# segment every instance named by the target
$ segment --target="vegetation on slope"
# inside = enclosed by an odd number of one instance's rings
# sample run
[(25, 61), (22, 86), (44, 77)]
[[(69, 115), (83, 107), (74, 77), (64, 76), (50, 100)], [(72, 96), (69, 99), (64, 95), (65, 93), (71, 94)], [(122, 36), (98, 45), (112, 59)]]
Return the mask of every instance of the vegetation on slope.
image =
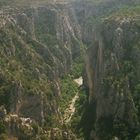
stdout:
[[(74, 77), (81, 75), (82, 64), (77, 67), (75, 62), (74, 66), (75, 72), (75, 76), (69, 75), (67, 75), (71, 70), (72, 61), (78, 57), (77, 53), (80, 54), (80, 41), (78, 40), (76, 35), (71, 35), (71, 32), (69, 30), (65, 33), (66, 41), (60, 39), (56, 36), (56, 32), (59, 27), (61, 22), (56, 27), (56, 23), (58, 19), (57, 10), (54, 10), (54, 7), (41, 7), (33, 9), (29, 7), (28, 8), (22, 5), (20, 5), (24, 7), (20, 9), (10, 8), (9, 9), (3, 8), (3, 12), (7, 11), (8, 12), (3, 14), (6, 18), (1, 17), (1, 21), (5, 21), (7, 24), (0, 29), (0, 96), (0, 106), (4, 106), (9, 116), (13, 113), (15, 118), (17, 114), (17, 119), (21, 117), (29, 118), (33, 120), (32, 129), (36, 132), (35, 136), (31, 136), (29, 131), (24, 129), (21, 130), (17, 129), (16, 132), (22, 134), (17, 131), (22, 131), (24, 135), (21, 139), (29, 139), (37, 137), (38, 133), (44, 133), (43, 130), (50, 131), (56, 131), (52, 129), (58, 126), (59, 136), (64, 131), (70, 131), (68, 130), (64, 130), (59, 123), (60, 122), (59, 117), (60, 113), (58, 109), (59, 104), (62, 112), (66, 109), (70, 99), (74, 96), (77, 91), (77, 86), (73, 81)], [(3, 124), (0, 124), (1, 134), (6, 133), (3, 129)], [(13, 5), (7, 2), (2, 4), (12, 6)], [(14, 17), (12, 15), (9, 11), (13, 11)], [(62, 32), (66, 28), (62, 26)], [(50, 135), (44, 137), (46, 140)], [(18, 13), (15, 13), (17, 9)], [(52, 136), (53, 134), (56, 132), (52, 132)], [(65, 44), (69, 41), (70, 43)], [(59, 95), (60, 91), (62, 93)], [(60, 83), (61, 85), (59, 90)]]
[(140, 5), (135, 5), (137, 6), (123, 6), (118, 9), (119, 10), (115, 12), (108, 17), (111, 18), (111, 17), (114, 18), (116, 17), (121, 18), (128, 18), (128, 17), (132, 18), (138, 16), (139, 16), (140, 10)]
[(34, 5), (34, 6), (42, 4), (45, 4), (49, 2), (53, 2), (49, 0), (39, 0), (41, 1), (35, 0), (30, 0), (32, 1), (24, 0), (19, 0), (21, 1), (17, 0), (0, 0), (0, 7), (5, 6), (14, 6), (12, 7), (21, 6), (23, 7), (24, 6)]

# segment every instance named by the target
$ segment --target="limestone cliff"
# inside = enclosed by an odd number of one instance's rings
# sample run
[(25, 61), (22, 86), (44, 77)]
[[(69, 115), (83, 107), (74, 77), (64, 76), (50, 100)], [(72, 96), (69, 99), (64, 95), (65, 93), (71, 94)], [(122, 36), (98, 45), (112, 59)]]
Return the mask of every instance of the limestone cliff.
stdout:
[[(140, 31), (138, 11), (134, 8), (131, 16), (126, 9), (122, 11), (111, 15), (110, 17), (105, 19), (102, 25), (96, 30), (95, 29), (93, 46), (87, 50), (87, 55), (85, 60), (86, 70), (85, 82), (84, 83), (88, 90), (88, 105), (90, 109), (90, 113), (87, 113), (87, 124), (90, 124), (86, 128), (87, 139), (102, 140), (109, 140), (113, 139), (113, 136), (121, 140), (128, 138), (129, 139), (134, 139), (139, 132), (139, 112), (139, 108), (137, 103), (136, 94), (137, 92), (136, 88), (139, 84), (140, 74), (139, 76), (140, 66), (139, 60), (140, 56), (140, 49), (139, 47)], [(89, 133), (87, 132), (89, 129)]]

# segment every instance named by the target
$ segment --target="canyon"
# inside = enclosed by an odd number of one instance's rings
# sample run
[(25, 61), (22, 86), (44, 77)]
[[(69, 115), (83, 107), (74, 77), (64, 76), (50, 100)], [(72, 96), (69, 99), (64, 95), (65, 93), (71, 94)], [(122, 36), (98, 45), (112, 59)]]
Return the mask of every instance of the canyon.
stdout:
[(81, 0), (77, 1), (53, 1), (37, 0), (29, 2), (25, 0), (19, 2), (15, 0), (12, 3), (8, 0), (4, 1), (0, 0), (0, 5), (0, 140), (139, 140), (140, 136), (140, 95), (139, 97), (140, 89), (140, 32), (140, 0), (131, 1), (127, 0), (111, 0), (99, 1), (93, 0), (85, 1)]

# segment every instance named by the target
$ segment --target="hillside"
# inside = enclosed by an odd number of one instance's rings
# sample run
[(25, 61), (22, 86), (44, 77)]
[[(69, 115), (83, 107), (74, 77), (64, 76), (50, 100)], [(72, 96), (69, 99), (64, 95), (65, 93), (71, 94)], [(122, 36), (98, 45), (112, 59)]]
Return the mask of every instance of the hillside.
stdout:
[[(59, 103), (58, 101), (60, 97), (61, 91), (60, 79), (72, 70), (72, 64), (80, 55), (80, 33), (78, 25), (77, 26), (75, 22), (72, 14), (69, 14), (70, 11), (65, 8), (57, 7), (52, 5), (48, 6), (38, 7), (30, 8), (32, 7), (24, 8), (19, 7), (15, 8), (3, 8), (0, 17), (0, 83), (1, 81), (0, 90), (0, 105), (2, 106), (0, 110), (2, 117), (6, 119), (10, 126), (8, 126), (10, 130), (9, 135), (13, 135), (19, 137), (22, 139), (30, 139), (34, 136), (35, 138), (36, 136), (34, 131), (39, 127), (45, 128), (41, 131), (44, 131), (52, 128), (56, 128), (61, 120), (60, 118)], [(24, 122), (20, 125), (18, 121), (23, 121), (22, 118), (31, 120), (29, 122)], [(6, 131), (1, 128), (1, 133)], [(30, 126), (26, 127), (26, 123)], [(33, 129), (31, 133), (29, 129)], [(4, 124), (2, 120), (1, 125)], [(13, 123), (12, 120), (16, 120)]]

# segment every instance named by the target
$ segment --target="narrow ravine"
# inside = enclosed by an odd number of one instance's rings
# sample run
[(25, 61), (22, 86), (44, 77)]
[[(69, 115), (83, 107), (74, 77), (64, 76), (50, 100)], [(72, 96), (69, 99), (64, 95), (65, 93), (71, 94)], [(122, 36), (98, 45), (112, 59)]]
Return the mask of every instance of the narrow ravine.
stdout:
[[(73, 115), (74, 115), (76, 108), (75, 109), (75, 104), (79, 97), (79, 93), (77, 92), (70, 102), (69, 106), (68, 107), (65, 111), (64, 113), (64, 117), (62, 118), (64, 118), (63, 122), (66, 124), (70, 122)], [(80, 86), (83, 84), (83, 78), (81, 77), (77, 79), (74, 79), (74, 83), (75, 81), (79, 87)]]

